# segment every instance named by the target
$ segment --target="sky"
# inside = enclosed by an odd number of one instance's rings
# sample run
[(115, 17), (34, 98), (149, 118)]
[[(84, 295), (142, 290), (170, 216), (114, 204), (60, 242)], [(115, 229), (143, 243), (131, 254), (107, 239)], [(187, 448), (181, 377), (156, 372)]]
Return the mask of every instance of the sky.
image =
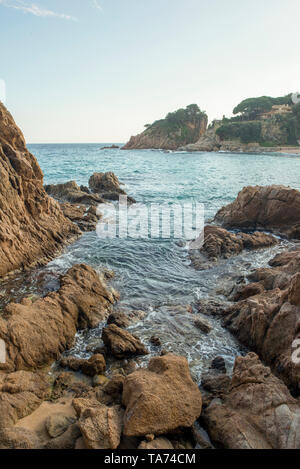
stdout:
[(116, 142), (122, 143), (143, 130), (145, 125), (163, 117), (169, 112), (196, 102), (207, 113), (210, 120), (231, 114), (234, 107), (244, 98), (264, 95), (279, 96), (300, 90), (299, 29), (300, 0), (78, 0), (0, 0), (0, 98), (5, 85), (6, 105), (23, 131), (28, 143)]

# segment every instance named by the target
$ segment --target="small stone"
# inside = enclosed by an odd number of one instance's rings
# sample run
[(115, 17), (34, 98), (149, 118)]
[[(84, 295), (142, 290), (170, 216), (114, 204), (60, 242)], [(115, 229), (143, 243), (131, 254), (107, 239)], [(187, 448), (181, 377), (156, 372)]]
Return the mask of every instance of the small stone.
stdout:
[(154, 336), (152, 336), (150, 340), (150, 342), (155, 346), (159, 346), (157, 347), (161, 346), (161, 342), (159, 338)]
[(93, 379), (93, 387), (102, 386), (103, 386), (110, 381), (109, 380), (106, 376), (102, 375), (95, 375)]
[(212, 327), (209, 323), (209, 322), (201, 318), (198, 318), (194, 320), (194, 325), (204, 333), (207, 334), (211, 332), (212, 331)]

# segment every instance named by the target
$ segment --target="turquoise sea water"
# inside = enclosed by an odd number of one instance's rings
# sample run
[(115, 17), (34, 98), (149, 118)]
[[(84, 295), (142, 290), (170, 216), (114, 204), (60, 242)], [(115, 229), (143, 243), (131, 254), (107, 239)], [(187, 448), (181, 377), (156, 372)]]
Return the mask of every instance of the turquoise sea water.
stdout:
[[(139, 309), (148, 312), (145, 320), (132, 326), (132, 330), (148, 344), (152, 334), (160, 337), (165, 348), (188, 356), (193, 371), (197, 376), (215, 355), (223, 355), (230, 367), (236, 355), (241, 352), (240, 347), (216, 319), (208, 318), (213, 327), (213, 332), (206, 336), (194, 327), (192, 315), (180, 309), (177, 305), (187, 305), (199, 298), (223, 298), (223, 292), (232, 276), (246, 275), (252, 268), (265, 265), (275, 252), (282, 247), (242, 255), (223, 262), (209, 271), (197, 272), (191, 267), (186, 249), (181, 247), (173, 240), (135, 240), (125, 239), (107, 240), (101, 239), (94, 233), (87, 233), (66, 249), (65, 253), (47, 266), (46, 270), (63, 272), (73, 264), (84, 262), (98, 269), (104, 266), (114, 270), (116, 274), (115, 285), (121, 293), (120, 307), (127, 309)], [(36, 156), (45, 176), (45, 184), (53, 184), (74, 180), (79, 184), (88, 185), (88, 180), (93, 172), (113, 171), (125, 185), (126, 192), (142, 203), (188, 202), (193, 199), (204, 204), (206, 220), (212, 218), (218, 209), (232, 201), (244, 186), (257, 185), (284, 184), (300, 190), (300, 156), (228, 154), (216, 153), (192, 153), (153, 151), (149, 150), (139, 151), (100, 150), (105, 144), (71, 145), (29, 145), (30, 151)], [(100, 337), (100, 328), (89, 333), (80, 334), (74, 352), (83, 355), (88, 354), (86, 346)]]

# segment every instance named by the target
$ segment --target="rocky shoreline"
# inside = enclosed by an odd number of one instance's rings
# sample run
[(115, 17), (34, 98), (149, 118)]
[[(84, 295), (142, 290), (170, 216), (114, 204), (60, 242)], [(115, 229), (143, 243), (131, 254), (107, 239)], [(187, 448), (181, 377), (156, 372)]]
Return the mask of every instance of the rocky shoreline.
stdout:
[[(233, 283), (223, 304), (212, 298), (202, 299), (190, 307), (195, 316), (195, 325), (205, 334), (209, 334), (211, 326), (202, 316), (216, 317), (251, 353), (237, 358), (232, 376), (227, 371), (223, 357), (216, 357), (200, 383), (195, 383), (191, 375), (187, 358), (165, 351), (159, 337), (153, 336), (150, 343), (144, 343), (128, 329), (133, 321), (143, 321), (146, 312), (123, 311), (118, 308), (119, 293), (111, 286), (112, 272), (97, 272), (88, 265), (75, 265), (57, 279), (57, 288), (41, 297), (35, 298), (24, 297), (20, 302), (7, 302), (0, 314), (0, 339), (6, 344), (6, 361), (0, 364), (0, 449), (202, 449), (215, 448), (238, 449), (300, 449), (300, 192), (284, 186), (245, 187), (233, 203), (221, 209), (211, 224), (206, 226), (204, 245), (199, 251), (191, 252), (192, 269), (205, 270), (244, 251), (263, 249), (279, 244), (282, 237), (290, 240), (294, 246), (270, 260), (269, 267), (249, 271), (248, 276)], [(89, 187), (80, 187), (74, 182), (43, 187), (43, 176), (36, 160), (28, 151), (22, 134), (5, 108), (0, 105), (0, 220), (0, 278), (20, 269), (29, 269), (33, 263), (41, 264), (54, 257), (57, 250), (85, 231), (94, 231), (101, 215), (96, 209), (99, 203), (112, 202), (126, 194), (114, 173), (96, 173), (90, 177)], [(64, 352), (72, 349), (77, 331), (96, 328), (100, 324), (102, 328), (102, 345), (92, 349), (90, 359), (80, 359)], [(147, 356), (151, 344), (157, 348), (157, 356), (150, 359), (147, 368), (138, 366), (138, 357)], [(108, 361), (116, 363), (108, 373)], [(128, 197), (129, 204), (135, 200)]]

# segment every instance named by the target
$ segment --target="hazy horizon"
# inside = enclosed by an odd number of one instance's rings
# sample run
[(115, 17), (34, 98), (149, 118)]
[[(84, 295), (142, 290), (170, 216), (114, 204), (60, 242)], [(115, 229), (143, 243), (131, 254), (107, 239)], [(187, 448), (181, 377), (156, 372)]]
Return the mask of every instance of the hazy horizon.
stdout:
[(144, 130), (144, 125), (164, 117), (170, 111), (195, 103), (208, 114), (210, 121), (225, 115), (230, 116), (234, 107), (245, 98), (264, 95), (281, 96), (300, 90), (300, 65), (297, 59), (297, 48), (300, 38), (298, 23), (300, 8), (299, 0), (243, 0), (213, 0), (209, 3), (201, 0), (152, 0), (148, 2), (137, 0), (36, 0), (33, 4), (28, 0), (0, 0), (1, 36), (1, 66), (0, 79), (6, 83), (6, 105), (23, 132), (28, 143), (125, 143), (130, 137)]

